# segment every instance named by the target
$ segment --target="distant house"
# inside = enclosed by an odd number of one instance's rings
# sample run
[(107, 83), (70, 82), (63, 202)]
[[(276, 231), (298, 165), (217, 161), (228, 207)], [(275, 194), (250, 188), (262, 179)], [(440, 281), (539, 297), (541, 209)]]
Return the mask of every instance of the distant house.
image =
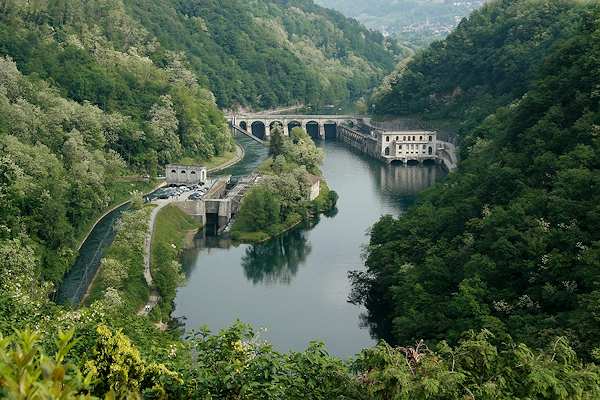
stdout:
[(308, 179), (309, 183), (309, 200), (312, 201), (316, 199), (319, 196), (320, 192), (320, 188), (321, 178), (317, 176), (310, 174), (309, 175)]
[(205, 183), (207, 179), (207, 171), (206, 167), (200, 166), (171, 164), (166, 166), (165, 172), (166, 180), (168, 185), (193, 185), (203, 183)]

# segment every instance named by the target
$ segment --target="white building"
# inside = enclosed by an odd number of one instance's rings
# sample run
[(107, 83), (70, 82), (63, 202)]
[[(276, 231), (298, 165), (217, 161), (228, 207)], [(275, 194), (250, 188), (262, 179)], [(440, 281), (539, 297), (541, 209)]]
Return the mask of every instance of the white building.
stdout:
[(405, 162), (412, 161), (416, 161), (421, 162), (425, 160), (435, 160), (437, 153), (437, 136), (435, 131), (387, 131), (375, 133), (380, 153), (382, 158), (389, 162), (397, 160)]
[(308, 180), (310, 185), (309, 190), (309, 200), (312, 201), (316, 199), (319, 196), (320, 192), (320, 187), (321, 181), (320, 177), (310, 174), (309, 175)]
[(206, 167), (200, 166), (171, 164), (166, 166), (165, 171), (166, 180), (168, 185), (193, 185), (207, 182), (207, 171)]

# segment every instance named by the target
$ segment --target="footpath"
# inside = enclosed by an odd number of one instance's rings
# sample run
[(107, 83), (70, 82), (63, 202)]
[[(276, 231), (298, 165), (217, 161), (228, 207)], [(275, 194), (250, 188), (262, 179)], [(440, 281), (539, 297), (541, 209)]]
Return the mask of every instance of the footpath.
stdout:
[[(149, 288), (151, 288), (151, 292), (147, 303), (138, 311), (138, 315), (143, 316), (147, 316), (160, 301), (160, 295), (154, 286), (151, 267), (152, 249), (152, 242), (156, 220), (159, 212), (166, 206), (173, 202), (185, 200), (188, 194), (184, 192), (182, 195), (165, 199), (156, 199), (151, 202), (156, 206), (152, 211), (149, 222), (144, 244), (144, 277)], [(236, 154), (234, 158), (221, 165), (208, 170), (209, 173), (215, 173), (238, 163), (244, 158), (245, 152), (242, 146), (236, 143)]]

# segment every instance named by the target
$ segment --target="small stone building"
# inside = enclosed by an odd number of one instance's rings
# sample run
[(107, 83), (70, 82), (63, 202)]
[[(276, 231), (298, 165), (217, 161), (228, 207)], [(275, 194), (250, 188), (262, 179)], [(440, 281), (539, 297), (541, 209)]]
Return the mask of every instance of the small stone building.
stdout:
[(207, 167), (190, 165), (181, 165), (171, 164), (166, 166), (165, 172), (166, 180), (168, 185), (194, 185), (207, 182)]

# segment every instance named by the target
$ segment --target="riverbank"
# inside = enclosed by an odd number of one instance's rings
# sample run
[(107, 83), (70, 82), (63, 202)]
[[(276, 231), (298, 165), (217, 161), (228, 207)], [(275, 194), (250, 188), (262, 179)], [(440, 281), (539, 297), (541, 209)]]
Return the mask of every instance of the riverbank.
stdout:
[(146, 233), (148, 229), (150, 216), (156, 206), (148, 204), (139, 209), (124, 212), (119, 221), (116, 235), (112, 243), (106, 251), (89, 290), (89, 295), (84, 302), (89, 305), (95, 301), (109, 296), (113, 300), (124, 304), (133, 313), (149, 300), (150, 289), (146, 283), (144, 269), (139, 267), (144, 264), (144, 249)]
[(114, 182), (112, 191), (110, 190), (113, 199), (107, 210), (88, 224), (77, 241), (77, 252), (79, 252), (83, 244), (87, 239), (97, 224), (107, 215), (131, 201), (131, 193), (137, 191), (147, 195), (164, 186), (165, 182), (154, 179), (150, 179), (146, 182)]
[[(109, 215), (116, 213), (119, 208), (123, 208), (123, 213), (126, 209), (126, 205), (131, 201), (131, 193), (136, 191), (148, 194), (165, 185), (165, 181), (150, 180), (146, 182), (136, 182), (129, 180), (125, 182), (114, 183), (115, 190), (112, 191), (115, 201), (111, 202), (111, 207), (103, 212), (94, 222), (90, 222), (89, 226), (77, 241), (77, 251), (78, 255), (74, 262), (74, 266), (83, 262), (83, 267), (76, 269), (72, 267), (70, 271), (72, 275), (66, 289), (61, 286), (60, 290), (65, 293), (58, 293), (63, 298), (67, 298), (63, 301), (76, 305), (88, 302), (88, 298), (101, 269), (100, 263), (106, 252), (105, 246), (111, 243), (114, 236), (112, 227), (118, 220), (120, 213), (109, 220), (105, 221)], [(220, 158), (213, 159), (213, 167), (208, 171), (213, 172), (230, 167), (242, 160), (245, 154), (244, 149), (236, 143), (235, 151)], [(100, 237), (95, 237), (92, 245), (87, 245), (93, 235), (98, 236), (94, 233), (99, 225), (102, 225)], [(87, 246), (86, 253), (94, 255), (80, 261), (83, 244)], [(73, 289), (81, 295), (71, 293)], [(64, 280), (61, 285), (65, 284)]]
[(153, 279), (150, 283), (156, 290), (159, 297), (157, 303), (149, 306), (146, 312), (151, 311), (156, 320), (164, 320), (169, 318), (173, 307), (173, 301), (176, 295), (176, 289), (185, 279), (179, 260), (182, 252), (193, 240), (193, 236), (204, 227), (173, 204), (163, 206), (157, 211), (155, 219), (149, 228), (152, 232), (149, 259), (150, 274)]
[(249, 232), (233, 231), (231, 235), (231, 239), (238, 243), (249, 244), (258, 244), (263, 243), (280, 236), (293, 229), (302, 223), (312, 220), (323, 214), (328, 214), (334, 210), (336, 206), (338, 198), (337, 193), (331, 191), (329, 187), (325, 181), (321, 179), (319, 196), (311, 202), (304, 215), (293, 213), (284, 223), (271, 226), (268, 232), (263, 231)]
[(217, 172), (221, 171), (234, 165), (241, 161), (245, 156), (245, 152), (244, 148), (240, 145), (236, 143), (235, 146), (235, 150), (232, 157), (222, 159), (220, 164), (214, 164), (217, 166), (211, 166), (210, 164), (206, 165), (209, 173), (213, 174)]
[(270, 150), (272, 157), (264, 162), (258, 169), (262, 176), (259, 182), (244, 198), (231, 230), (231, 238), (235, 241), (245, 243), (260, 243), (280, 235), (314, 215), (328, 211), (334, 207), (338, 195), (333, 195), (326, 184), (319, 168), (323, 160), (323, 153), (317, 147), (306, 131), (296, 127), (288, 138), (279, 131), (275, 131), (272, 135)]

